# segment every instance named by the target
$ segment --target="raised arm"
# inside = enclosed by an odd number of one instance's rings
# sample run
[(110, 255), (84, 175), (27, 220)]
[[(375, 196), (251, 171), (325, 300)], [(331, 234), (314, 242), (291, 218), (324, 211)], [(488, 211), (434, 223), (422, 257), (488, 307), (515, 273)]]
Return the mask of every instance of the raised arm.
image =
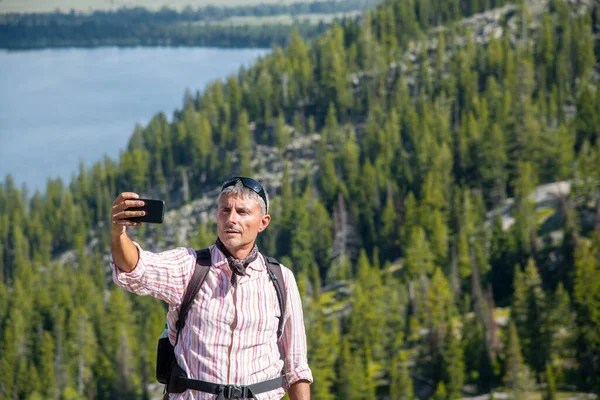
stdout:
[(174, 306), (180, 304), (185, 290), (193, 272), (196, 258), (194, 250), (181, 247), (157, 253), (143, 250), (139, 244), (132, 241), (126, 233), (126, 226), (140, 226), (139, 222), (126, 221), (126, 218), (144, 215), (142, 211), (126, 211), (127, 208), (142, 206), (144, 202), (137, 200), (139, 197), (136, 193), (126, 192), (120, 194), (114, 202), (112, 208), (111, 241), (111, 267), (113, 271), (113, 279), (116, 284), (126, 290), (139, 295), (150, 295), (160, 299)]
[(130, 207), (140, 207), (144, 205), (144, 201), (135, 200), (140, 197), (136, 193), (130, 192), (123, 192), (114, 200), (112, 208), (111, 243), (111, 252), (116, 265), (122, 272), (131, 272), (137, 264), (139, 259), (139, 255), (138, 250), (126, 233), (126, 226), (139, 226), (140, 223), (128, 221), (127, 218), (145, 215), (143, 211), (125, 211)]

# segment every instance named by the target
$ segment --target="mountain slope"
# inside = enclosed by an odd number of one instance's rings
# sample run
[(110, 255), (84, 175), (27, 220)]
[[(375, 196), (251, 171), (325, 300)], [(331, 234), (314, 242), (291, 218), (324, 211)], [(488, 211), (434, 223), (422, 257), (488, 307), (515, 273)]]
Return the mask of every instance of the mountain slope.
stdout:
[[(93, 398), (142, 398), (152, 378), (154, 345), (162, 327), (165, 311), (151, 299), (130, 296), (106, 282), (108, 239), (107, 224), (112, 199), (123, 189), (167, 199), (169, 218), (187, 220), (182, 232), (167, 225), (156, 228), (157, 241), (146, 239), (142, 229), (134, 233), (146, 245), (158, 249), (170, 244), (202, 246), (215, 240), (210, 223), (200, 223), (196, 234), (191, 234), (196, 221), (207, 221), (211, 212), (207, 195), (216, 194), (219, 182), (233, 174), (250, 174), (264, 180), (272, 196), (272, 226), (260, 237), (259, 247), (294, 269), (303, 297), (315, 398), (329, 399), (429, 397), (453, 398), (500, 389), (517, 397), (558, 375), (558, 388), (575, 387), (580, 391), (598, 392), (600, 277), (598, 272), (600, 181), (598, 58), (598, 5), (552, 1), (547, 4), (526, 2), (497, 11), (497, 25), (486, 23), (488, 13), (455, 24), (460, 19), (504, 2), (388, 1), (361, 21), (337, 26), (309, 45), (296, 34), (286, 49), (276, 49), (253, 67), (188, 97), (170, 124), (160, 113), (145, 127), (136, 129), (119, 162), (107, 160), (82, 173), (67, 187), (60, 181), (50, 181), (46, 192), (25, 200), (8, 177), (0, 191), (1, 282), (0, 287), (0, 334), (5, 338), (0, 358), (3, 393), (26, 398), (82, 395), (85, 386)], [(551, 229), (562, 232), (562, 240), (545, 242), (547, 215), (538, 215), (529, 196), (539, 184), (572, 181), (571, 193), (562, 200)], [(505, 231), (499, 218), (486, 225), (486, 214), (500, 206), (513, 197), (512, 225)], [(27, 371), (50, 383), (31, 388), (17, 379)], [(511, 309), (507, 326), (498, 326), (496, 305)], [(63, 265), (49, 259), (73, 247), (75, 258)], [(400, 271), (389, 266), (398, 258), (403, 260)], [(93, 238), (94, 244), (86, 254), (85, 243)], [(88, 342), (83, 356), (75, 350)], [(352, 291), (342, 289), (351, 281)]]

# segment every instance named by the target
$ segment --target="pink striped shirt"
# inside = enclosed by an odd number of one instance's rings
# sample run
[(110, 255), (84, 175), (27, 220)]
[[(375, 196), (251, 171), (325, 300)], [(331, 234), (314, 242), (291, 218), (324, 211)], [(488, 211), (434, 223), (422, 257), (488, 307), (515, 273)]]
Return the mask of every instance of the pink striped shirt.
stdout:
[[(268, 275), (262, 254), (246, 268), (246, 276), (237, 277), (237, 288), (231, 285), (231, 271), (222, 252), (213, 244), (210, 248), (213, 267), (190, 308), (175, 351), (177, 362), (190, 378), (223, 384), (248, 385), (275, 378), (280, 375), (283, 365), (277, 343), (278, 318), (280, 310), (275, 289)], [(135, 269), (128, 274), (117, 269), (111, 254), (110, 262), (115, 283), (126, 290), (139, 295), (150, 295), (169, 303), (167, 318), (170, 340), (174, 344), (176, 332), (175, 326), (184, 292), (195, 268), (195, 251), (190, 248), (178, 248), (158, 253), (147, 252), (134, 242), (139, 251), (140, 257)], [(314, 381), (308, 364), (305, 332), (301, 299), (292, 271), (282, 265), (283, 276), (287, 293), (287, 302), (281, 339), (282, 350), (286, 361), (284, 387), (256, 395), (259, 400), (281, 399), (292, 384), (300, 380)], [(170, 400), (215, 399), (216, 395), (190, 390), (183, 393), (170, 395)]]

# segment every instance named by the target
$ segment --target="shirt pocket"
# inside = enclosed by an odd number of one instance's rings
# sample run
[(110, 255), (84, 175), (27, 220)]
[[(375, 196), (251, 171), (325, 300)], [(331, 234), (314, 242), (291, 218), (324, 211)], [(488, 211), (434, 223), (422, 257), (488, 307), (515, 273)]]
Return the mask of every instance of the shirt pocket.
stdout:
[[(280, 309), (276, 293), (274, 287), (266, 286), (263, 291), (259, 291), (257, 296), (259, 313), (258, 314), (258, 330), (262, 332), (276, 331), (279, 323)], [(273, 286), (273, 285), (269, 280), (267, 284)]]
[(234, 306), (231, 295), (207, 289), (203, 290), (202, 287), (199, 293), (194, 300), (194, 305), (195, 317), (201, 331), (206, 334), (209, 332), (227, 329), (233, 324), (235, 313)]

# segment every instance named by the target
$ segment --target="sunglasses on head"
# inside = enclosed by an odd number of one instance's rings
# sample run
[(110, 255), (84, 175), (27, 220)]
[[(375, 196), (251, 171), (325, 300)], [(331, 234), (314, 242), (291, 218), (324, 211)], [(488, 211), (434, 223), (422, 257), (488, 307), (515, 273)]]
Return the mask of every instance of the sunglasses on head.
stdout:
[(222, 191), (228, 187), (235, 185), (240, 180), (243, 186), (250, 189), (259, 195), (264, 201), (267, 212), (268, 212), (268, 203), (266, 197), (265, 191), (259, 182), (251, 178), (238, 176), (237, 177), (233, 177), (227, 180), (222, 184), (221, 191)]

